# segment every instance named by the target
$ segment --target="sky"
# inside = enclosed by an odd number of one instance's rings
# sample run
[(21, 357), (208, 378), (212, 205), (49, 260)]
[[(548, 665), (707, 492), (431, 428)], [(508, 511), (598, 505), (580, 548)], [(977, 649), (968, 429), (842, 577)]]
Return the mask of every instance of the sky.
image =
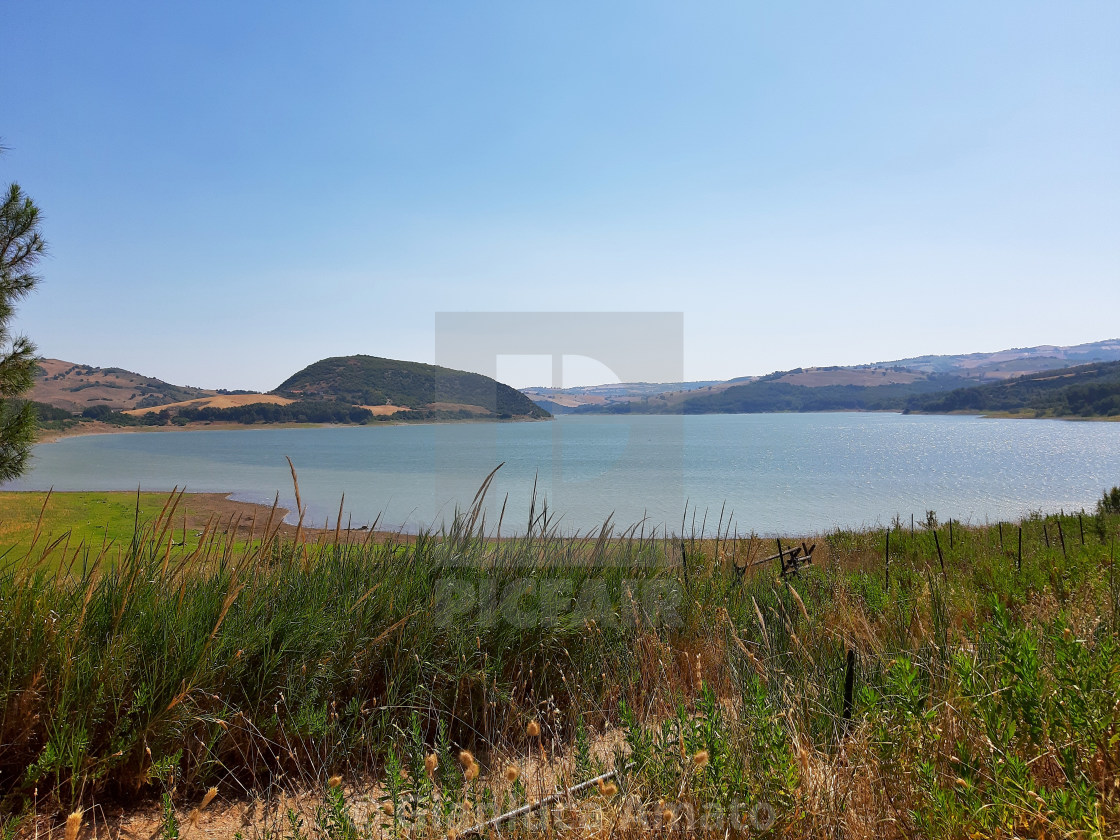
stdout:
[[(355, 353), (433, 362), (436, 312), (683, 312), (685, 373), (688, 379), (722, 379), (789, 368), (1120, 338), (1120, 3), (1106, 2), (659, 2), (655, 0), (415, 0), (336, 2), (45, 2), (8, 4), (0, 19), (1, 183), (17, 181), (41, 208), (51, 255), (41, 263), (42, 284), (19, 308), (16, 325), (49, 357), (137, 371), (181, 385), (268, 390), (315, 359)], [(592, 384), (607, 373), (593, 365), (565, 376), (564, 385)]]

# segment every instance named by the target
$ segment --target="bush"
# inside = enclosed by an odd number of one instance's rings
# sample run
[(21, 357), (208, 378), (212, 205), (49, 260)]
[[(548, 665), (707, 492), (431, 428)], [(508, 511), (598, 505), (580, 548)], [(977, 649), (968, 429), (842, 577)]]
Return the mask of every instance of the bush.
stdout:
[(1101, 500), (1098, 501), (1097, 508), (1098, 513), (1103, 515), (1108, 514), (1120, 514), (1120, 487), (1114, 487), (1111, 490), (1105, 491), (1102, 496)]

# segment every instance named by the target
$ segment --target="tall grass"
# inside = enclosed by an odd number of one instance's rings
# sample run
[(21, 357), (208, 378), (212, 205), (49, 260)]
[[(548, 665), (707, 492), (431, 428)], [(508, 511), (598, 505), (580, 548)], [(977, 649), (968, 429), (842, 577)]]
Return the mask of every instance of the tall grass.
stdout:
[[(883, 531), (837, 531), (816, 537), (815, 563), (783, 581), (774, 566), (735, 571), (763, 542), (604, 529), (583, 539), (558, 536), (547, 509), (534, 510), (525, 536), (496, 541), (482, 519), (481, 497), (446, 530), (380, 541), (344, 530), (282, 539), (273, 519), (248, 541), (212, 527), (189, 553), (172, 542), (177, 495), (116, 553), (97, 546), (38, 546), (18, 557), (5, 556), (0, 584), (0, 813), (16, 817), (51, 802), (61, 813), (102, 801), (158, 798), (186, 807), (213, 785), (228, 799), (284, 788), (323, 791), (315, 831), (345, 837), (378, 830), (432, 834), (432, 819), (467, 827), (480, 812), (521, 804), (614, 768), (616, 780), (570, 806), (607, 813), (617, 834), (675, 831), (716, 837), (742, 828), (801, 836), (1011, 836), (1016, 833), (1116, 835), (1120, 786), (1120, 582), (1113, 573), (1119, 516), (1110, 510), (1062, 520), (1065, 546), (1043, 536), (1058, 523), (1040, 514), (1002, 528), (983, 526), (947, 525), (891, 530), (888, 575)], [(362, 824), (350, 809), (338, 779), (374, 784), (381, 807)], [(454, 755), (471, 749), (483, 772), (466, 780)], [(538, 774), (504, 773), (509, 761)], [(291, 822), (280, 835), (310, 831)], [(1021, 565), (1014, 537), (1024, 533)]]

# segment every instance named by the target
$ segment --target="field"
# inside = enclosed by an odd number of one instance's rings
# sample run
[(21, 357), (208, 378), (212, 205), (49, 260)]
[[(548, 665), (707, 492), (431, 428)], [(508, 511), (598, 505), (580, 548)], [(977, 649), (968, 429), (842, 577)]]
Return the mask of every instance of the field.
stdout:
[(184, 408), (231, 408), (259, 404), (290, 405), (294, 400), (270, 394), (255, 394), (220, 394), (144, 408), (126, 410), (122, 413), (134, 416), (141, 416), (148, 413), (157, 413), (164, 410), (175, 411)]
[[(35, 547), (6, 553), (0, 578), (0, 837), (64, 835), (67, 815), (84, 836), (214, 836), (328, 838), (471, 836), (471, 829), (524, 805), (530, 810), (480, 831), (491, 836), (1106, 837), (1120, 833), (1120, 585), (1114, 572), (1120, 489), (1093, 511), (977, 527), (951, 522), (896, 523), (889, 531), (837, 531), (776, 541), (720, 533), (719, 539), (608, 531), (580, 540), (556, 537), (547, 511), (536, 509), (527, 537), (491, 540), (473, 507), (448, 530), (402, 541), (257, 526), (252, 539), (238, 539), (213, 522), (193, 542), (177, 545), (186, 498), (141, 499), (140, 512), (105, 501), (104, 516), (77, 513), (79, 499), (46, 510)], [(782, 577), (776, 556), (803, 541), (814, 562)], [(59, 535), (84, 514), (90, 530), (50, 547), (44, 534)], [(35, 499), (28, 499), (19, 516), (35, 529)], [(0, 534), (0, 552), (25, 530)], [(101, 549), (107, 532), (121, 549)]]
[[(77, 550), (114, 555), (120, 549), (128, 549), (139, 523), (150, 522), (160, 515), (168, 501), (168, 494), (113, 492), (0, 492), (0, 553), (9, 559), (27, 554), (34, 540), (38, 556), (50, 563)], [(201, 533), (208, 523), (217, 522), (226, 534), (236, 530), (243, 533), (260, 517), (263, 524), (270, 511), (257, 505), (230, 501), (224, 494), (188, 494), (178, 506), (170, 538), (177, 548), (196, 549)], [(288, 511), (279, 507), (275, 518), (281, 521)]]

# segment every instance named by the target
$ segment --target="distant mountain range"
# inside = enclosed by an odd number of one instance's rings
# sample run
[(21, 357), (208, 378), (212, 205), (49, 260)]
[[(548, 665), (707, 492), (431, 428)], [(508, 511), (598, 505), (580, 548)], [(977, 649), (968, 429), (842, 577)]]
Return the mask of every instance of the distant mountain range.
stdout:
[(174, 385), (119, 368), (101, 368), (53, 359), (41, 359), (30, 400), (79, 415), (128, 423), (153, 414), (169, 419), (244, 422), (363, 422), (375, 418), (400, 420), (513, 419), (545, 419), (551, 415), (517, 390), (479, 374), (424, 364), (360, 355), (323, 359), (292, 375), (271, 392), (210, 390)]
[(802, 368), (722, 381), (616, 384), (557, 389), (539, 387), (517, 390), (482, 375), (420, 363), (357, 355), (322, 359), (292, 375), (271, 392), (212, 390), (171, 384), (119, 368), (102, 368), (54, 359), (43, 359), (31, 396), (57, 422), (59, 411), (123, 423), (215, 421), (240, 422), (368, 422), (372, 420), (543, 419), (554, 413), (630, 413), (677, 414), (847, 410), (895, 410), (921, 412), (996, 412), (1035, 416), (1120, 416), (1120, 338), (1068, 347), (1046, 345), (984, 353), (916, 357), (863, 365)]
[[(983, 353), (916, 357), (863, 365), (803, 368), (718, 382), (693, 382), (656, 385), (645, 383), (562, 389), (530, 388), (523, 392), (554, 413), (647, 413), (670, 414), (718, 413), (758, 413), (784, 411), (865, 410), (1013, 410), (969, 408), (935, 409), (931, 395), (948, 393), (990, 383), (999, 383), (1025, 375), (1072, 368), (1086, 363), (1120, 361), (1120, 338), (1068, 347), (1048, 345)], [(1042, 408), (1021, 408), (1053, 415), (1063, 403), (1060, 399)], [(984, 393), (992, 395), (1015, 392), (992, 389)], [(1082, 414), (1084, 405), (1078, 410), (1064, 409), (1065, 413)], [(1100, 387), (1113, 387), (1104, 380)], [(1108, 405), (1099, 399), (1093, 405)]]

